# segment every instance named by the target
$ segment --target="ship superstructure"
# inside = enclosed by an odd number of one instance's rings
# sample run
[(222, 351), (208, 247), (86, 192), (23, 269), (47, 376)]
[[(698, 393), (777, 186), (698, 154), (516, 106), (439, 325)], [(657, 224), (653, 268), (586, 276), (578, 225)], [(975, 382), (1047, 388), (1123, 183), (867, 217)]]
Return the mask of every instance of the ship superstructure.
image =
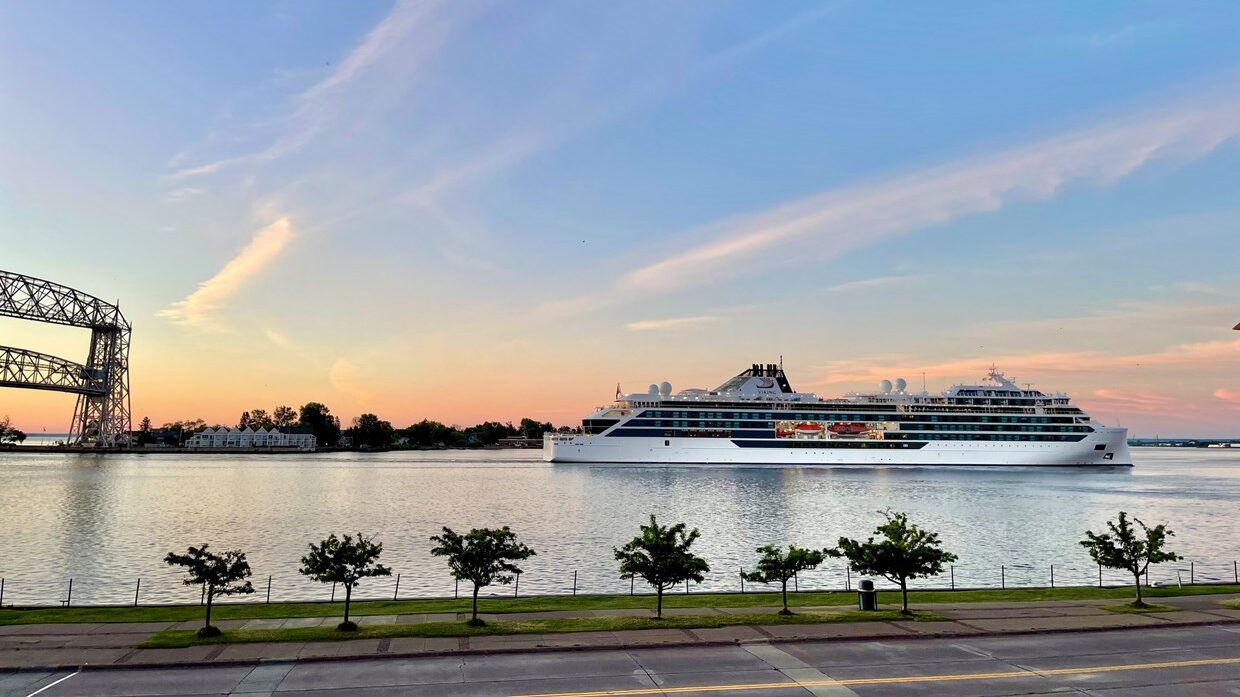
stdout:
[(793, 390), (780, 364), (754, 364), (715, 389), (688, 389), (673, 393), (670, 384), (652, 385), (646, 393), (622, 394), (618, 387), (615, 401), (582, 419), (582, 434), (547, 434), (544, 443), (545, 460), (556, 462), (766, 464), (1034, 466), (1131, 466), (1126, 429), (1098, 425), (1065, 394), (1047, 394), (1027, 386), (1022, 388), (993, 367), (980, 385), (955, 385), (943, 393), (911, 392), (905, 380), (883, 381), (876, 392), (854, 392), (832, 400)]

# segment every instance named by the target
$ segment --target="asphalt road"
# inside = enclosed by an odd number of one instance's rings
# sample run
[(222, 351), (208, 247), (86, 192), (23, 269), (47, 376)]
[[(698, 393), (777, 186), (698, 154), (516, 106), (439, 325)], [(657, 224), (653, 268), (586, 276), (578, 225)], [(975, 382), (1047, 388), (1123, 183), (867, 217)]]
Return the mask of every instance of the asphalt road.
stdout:
[(261, 664), (249, 666), (0, 674), (0, 695), (52, 697), (123, 695), (179, 696), (204, 695), (376, 696), (385, 695), (550, 695), (588, 697), (607, 695), (717, 695), (731, 697), (817, 695), (1031, 695), (1068, 693), (1105, 696), (1240, 695), (1240, 625), (958, 639), (835, 642), (515, 654), (375, 660)]

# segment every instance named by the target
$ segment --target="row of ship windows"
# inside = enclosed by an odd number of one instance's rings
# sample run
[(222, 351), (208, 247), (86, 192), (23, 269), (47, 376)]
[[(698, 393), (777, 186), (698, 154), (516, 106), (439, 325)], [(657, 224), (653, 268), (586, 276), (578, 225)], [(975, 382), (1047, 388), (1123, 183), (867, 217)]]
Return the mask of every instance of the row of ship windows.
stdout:
[[(996, 424), (937, 424), (901, 423), (900, 431), (937, 431), (942, 430), (965, 431), (1062, 432), (1087, 433), (1093, 430), (1090, 426), (1060, 425), (1018, 425)], [(740, 429), (756, 429), (768, 431), (773, 430), (773, 424), (768, 422), (717, 421), (695, 420), (634, 419), (625, 425), (637, 427), (649, 427)]]
[(799, 413), (773, 416), (769, 414), (742, 412), (702, 412), (646, 411), (632, 419), (638, 423), (652, 423), (663, 418), (680, 419), (761, 420), (818, 421), (857, 422), (880, 421), (896, 421), (912, 423), (997, 423), (1034, 424), (1073, 423), (1073, 417), (1023, 416), (958, 415), (952, 416), (895, 414), (864, 415), (860, 414), (803, 414)]
[[(608, 436), (624, 437), (731, 438), (753, 438), (774, 441), (790, 441), (795, 439), (772, 439), (770, 431), (756, 431), (732, 430), (713, 428), (680, 428), (666, 429), (622, 427), (610, 432)], [(955, 440), (978, 441), (1039, 441), (1076, 442), (1084, 439), (1085, 435), (1025, 434), (922, 433), (917, 434), (905, 433), (886, 433), (883, 440)], [(857, 440), (849, 442), (880, 442), (871, 440)], [(804, 442), (825, 442), (808, 439)]]

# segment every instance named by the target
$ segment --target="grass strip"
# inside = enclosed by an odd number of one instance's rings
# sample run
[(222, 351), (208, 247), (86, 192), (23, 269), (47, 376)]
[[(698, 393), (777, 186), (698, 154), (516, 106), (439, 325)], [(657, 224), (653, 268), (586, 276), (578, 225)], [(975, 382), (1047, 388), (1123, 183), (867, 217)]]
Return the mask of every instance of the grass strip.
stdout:
[[(24, 609), (0, 608), (0, 625), (20, 624), (141, 622), (178, 622), (201, 619), (204, 608), (194, 605), (171, 606), (110, 608), (102, 607)], [(1131, 599), (1135, 593), (1131, 587), (1072, 587), (947, 591), (909, 591), (911, 604), (986, 602), (1029, 602), (1034, 601)], [(551, 611), (574, 611), (653, 608), (654, 598), (648, 595), (579, 595), (489, 599), (479, 600), (479, 611), (488, 614)], [(343, 603), (310, 602), (306, 603), (216, 603), (212, 614), (215, 619), (254, 619), (340, 616)], [(392, 601), (359, 601), (352, 604), (351, 614), (360, 618), (369, 615), (463, 613), (469, 611), (469, 600), (425, 599)], [(780, 605), (779, 594), (772, 593), (670, 594), (664, 597), (666, 608), (726, 608), (771, 607)], [(792, 607), (822, 606), (852, 606), (858, 601), (855, 591), (789, 593), (789, 602)], [(1192, 585), (1183, 587), (1149, 588), (1143, 593), (1148, 598), (1209, 594), (1240, 593), (1240, 585)], [(899, 603), (899, 592), (880, 590), (879, 601), (883, 604)]]
[(360, 625), (356, 632), (341, 632), (332, 627), (239, 630), (225, 631), (221, 636), (203, 639), (190, 630), (173, 630), (157, 633), (141, 644), (140, 648), (179, 648), (208, 644), (330, 641), (403, 637), (448, 638), (482, 636), (666, 629), (694, 629), (749, 625), (793, 625), (904, 620), (923, 621), (942, 620), (946, 618), (934, 613), (921, 611), (909, 616), (901, 615), (897, 609), (866, 612), (855, 610), (799, 613), (791, 615), (764, 614), (668, 616), (660, 620), (642, 617), (596, 617), (492, 622), (480, 627), (473, 627), (461, 622), (441, 622), (409, 624)]

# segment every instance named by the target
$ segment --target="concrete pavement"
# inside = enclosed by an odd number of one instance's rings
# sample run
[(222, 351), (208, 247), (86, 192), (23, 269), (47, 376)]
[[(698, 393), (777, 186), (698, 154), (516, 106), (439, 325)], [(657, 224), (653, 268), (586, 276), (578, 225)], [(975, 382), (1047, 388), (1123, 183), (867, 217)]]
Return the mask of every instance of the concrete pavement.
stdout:
[[(1063, 601), (1020, 603), (962, 603), (918, 606), (948, 618), (933, 622), (892, 621), (794, 625), (743, 625), (719, 628), (613, 631), (448, 638), (378, 638), (341, 641), (262, 643), (197, 646), (177, 649), (137, 649), (151, 634), (168, 629), (197, 629), (199, 622), (180, 623), (23, 625), (0, 626), (0, 669), (58, 669), (82, 666), (160, 666), (247, 663), (262, 660), (319, 660), (335, 658), (371, 658), (537, 651), (737, 644), (747, 642), (878, 639), (916, 637), (966, 637), (1036, 632), (1150, 628), (1240, 622), (1240, 610), (1223, 607), (1219, 601), (1236, 596), (1212, 595), (1157, 599), (1159, 603), (1180, 607), (1178, 612), (1138, 614), (1113, 613), (1100, 607), (1117, 601)], [(223, 629), (299, 627), (336, 624), (339, 618), (300, 618), (218, 621)], [(484, 617), (489, 621), (586, 616), (650, 616), (646, 610), (598, 610), (582, 612), (519, 613)], [(464, 620), (458, 615), (392, 615), (356, 618), (363, 624), (381, 624)], [(775, 614), (773, 608), (699, 608), (668, 610), (669, 614)]]
[(671, 695), (884, 697), (902, 695), (960, 695), (964, 696), (1078, 694), (1099, 697), (1240, 694), (1240, 624), (1189, 627), (1161, 626), (1140, 631), (1116, 630), (1091, 633), (1047, 633), (1010, 636), (983, 635), (948, 638), (787, 642), (761, 641), (722, 646), (646, 647), (616, 650), (434, 656), (353, 661), (296, 662), (291, 661), (192, 667), (0, 673), (0, 697), (71, 697), (127, 695), (158, 697), (283, 695), (309, 697), (424, 695), (601, 697), (605, 695)]

